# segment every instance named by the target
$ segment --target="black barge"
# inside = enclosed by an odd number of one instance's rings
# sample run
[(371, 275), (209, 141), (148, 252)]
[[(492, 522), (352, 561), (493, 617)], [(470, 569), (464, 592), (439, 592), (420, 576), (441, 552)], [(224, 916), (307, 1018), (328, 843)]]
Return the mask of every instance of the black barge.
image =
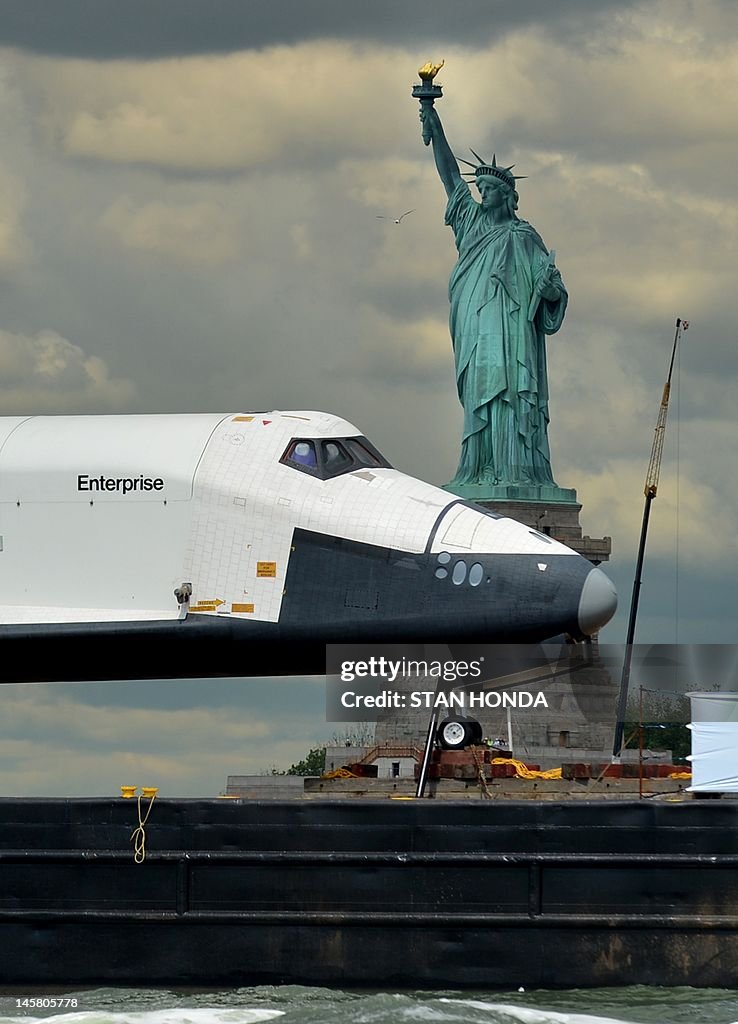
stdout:
[(131, 837), (139, 819), (134, 799), (0, 799), (0, 986), (170, 985), (225, 986), (284, 983), (376, 987), (578, 987), (641, 984), (735, 987), (738, 975), (738, 802), (728, 800), (636, 801), (516, 801), (352, 800), (260, 801), (157, 799), (152, 808), (137, 861)]

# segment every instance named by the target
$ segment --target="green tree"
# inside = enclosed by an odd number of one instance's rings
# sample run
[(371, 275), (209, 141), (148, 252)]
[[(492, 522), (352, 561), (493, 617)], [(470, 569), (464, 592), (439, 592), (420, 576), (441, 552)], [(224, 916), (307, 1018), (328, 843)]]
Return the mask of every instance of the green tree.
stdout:
[[(656, 751), (667, 750), (672, 751), (672, 763), (686, 762), (687, 755), (691, 754), (691, 735), (685, 724), (673, 723), (643, 723), (643, 748)], [(627, 747), (631, 749), (637, 749), (639, 745), (639, 722), (630, 721), (625, 724), (625, 734), (628, 738)]]
[(318, 776), (324, 773), (325, 767), (325, 756), (326, 752), (325, 747), (312, 748), (305, 757), (288, 768), (285, 774), (295, 776)]
[(326, 746), (368, 746), (372, 744), (374, 739), (374, 723), (361, 722), (352, 724), (352, 728), (339, 733), (334, 732), (331, 738), (326, 744), (310, 749), (309, 753), (301, 760), (295, 763), (284, 772), (279, 772), (273, 768), (270, 774), (282, 774), (298, 776), (309, 776), (322, 775), (325, 769)]
[(642, 722), (644, 749), (658, 750), (670, 750), (672, 754), (672, 761), (676, 763), (686, 762), (687, 755), (691, 753), (691, 735), (686, 724), (690, 721), (691, 713), (689, 699), (683, 694), (647, 691), (633, 693), (628, 703), (627, 719), (624, 735), (628, 737), (627, 746), (632, 749), (639, 747), (639, 721)]

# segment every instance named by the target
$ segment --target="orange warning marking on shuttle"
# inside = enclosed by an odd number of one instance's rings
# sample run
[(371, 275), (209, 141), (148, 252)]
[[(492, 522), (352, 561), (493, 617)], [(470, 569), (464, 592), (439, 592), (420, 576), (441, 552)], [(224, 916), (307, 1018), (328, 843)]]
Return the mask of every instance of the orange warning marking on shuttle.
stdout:
[(198, 600), (195, 604), (190, 606), (190, 612), (196, 612), (217, 611), (218, 607), (226, 604), (222, 599), (211, 599), (209, 600)]

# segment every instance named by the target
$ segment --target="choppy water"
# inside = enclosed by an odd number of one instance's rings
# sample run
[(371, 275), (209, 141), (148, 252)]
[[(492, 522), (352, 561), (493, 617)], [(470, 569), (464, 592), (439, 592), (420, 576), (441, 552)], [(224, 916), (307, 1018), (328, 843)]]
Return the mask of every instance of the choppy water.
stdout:
[[(41, 1021), (45, 1024), (251, 1024), (271, 1020), (286, 1024), (402, 1024), (416, 1022), (460, 1024), (738, 1024), (738, 990), (637, 987), (587, 990), (510, 992), (357, 992), (295, 986), (261, 987), (201, 992), (188, 991), (119, 989), (54, 992), (0, 992), (0, 1024)], [(17, 1006), (17, 998), (46, 999), (42, 1005)], [(65, 1000), (65, 1009), (49, 1005), (52, 998)], [(77, 1000), (76, 1007), (66, 1001)]]

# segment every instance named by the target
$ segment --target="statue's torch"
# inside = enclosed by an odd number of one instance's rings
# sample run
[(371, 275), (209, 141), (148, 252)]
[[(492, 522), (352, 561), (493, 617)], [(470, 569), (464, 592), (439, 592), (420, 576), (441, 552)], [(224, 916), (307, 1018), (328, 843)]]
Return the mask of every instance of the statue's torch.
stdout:
[[(435, 99), (442, 97), (442, 86), (433, 84), (433, 79), (445, 62), (443, 59), (440, 64), (427, 63), (417, 71), (422, 81), (413, 87), (412, 96), (420, 100), (421, 111), (428, 111), (433, 107)], [(429, 145), (431, 140), (431, 133), (429, 127), (424, 122), (422, 136), (425, 146)]]

